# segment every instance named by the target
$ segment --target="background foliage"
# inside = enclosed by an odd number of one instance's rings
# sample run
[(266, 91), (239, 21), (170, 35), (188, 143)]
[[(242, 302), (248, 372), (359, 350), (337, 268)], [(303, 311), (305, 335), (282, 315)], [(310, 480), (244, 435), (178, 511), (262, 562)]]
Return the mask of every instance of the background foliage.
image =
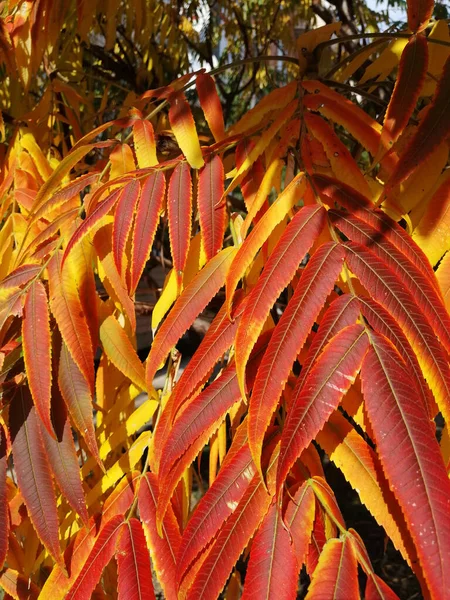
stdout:
[(330, 2), (198, 2), (13, 0), (0, 2), (1, 119), (0, 240), (0, 587), (12, 598), (187, 598), (358, 598), (450, 598), (447, 564), (450, 557), (450, 443), (447, 426), (450, 415), (450, 253), (448, 139), (450, 131), (450, 40), (445, 3), (409, 1), (405, 6), (407, 23), (392, 22), (388, 14), (350, 0)]

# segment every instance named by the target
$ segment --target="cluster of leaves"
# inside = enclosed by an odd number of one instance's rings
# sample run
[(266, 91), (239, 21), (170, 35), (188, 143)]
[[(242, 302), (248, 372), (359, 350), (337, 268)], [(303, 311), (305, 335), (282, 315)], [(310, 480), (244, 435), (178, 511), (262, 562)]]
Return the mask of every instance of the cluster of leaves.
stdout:
[[(447, 22), (430, 22), (433, 2), (408, 2), (408, 31), (375, 36), (375, 41), (357, 52), (340, 55), (325, 79), (311, 78), (311, 56), (349, 41), (334, 24), (303, 34), (297, 41), (298, 56), (283, 57), (297, 73), (289, 84), (276, 88), (227, 129), (213, 76), (201, 70), (141, 95), (129, 112), (79, 137), (69, 119), (76, 143), (60, 158), (43, 151), (35, 128), (18, 125), (12, 132), (1, 176), (0, 292), (0, 586), (12, 598), (155, 598), (152, 568), (167, 598), (216, 599), (227, 584), (227, 598), (240, 597), (239, 556), (248, 558), (242, 598), (295, 598), (302, 566), (311, 579), (307, 598), (358, 599), (362, 580), (366, 600), (398, 598), (375, 571), (361, 536), (346, 524), (323, 469), (319, 447), (338, 468), (416, 575), (425, 598), (449, 599), (450, 521), (449, 438), (450, 400), (450, 252), (448, 138), (450, 131), (450, 42)], [(137, 354), (135, 298), (161, 222), (168, 228), (171, 266), (149, 324), (155, 335), (144, 365)], [(203, 340), (177, 381), (180, 358), (174, 346), (214, 298), (221, 305)], [(336, 90), (355, 93), (383, 107), (382, 124)], [(200, 137), (185, 92), (194, 84), (207, 128)], [(169, 159), (160, 153), (155, 132), (163, 120), (175, 151)], [(195, 462), (206, 453), (210, 470), (205, 493)], [(155, 373), (166, 364), (164, 389), (153, 388)], [(445, 423), (438, 442), (434, 420), (439, 414)], [(195, 483), (202, 497), (192, 506)], [(245, 210), (235, 210), (239, 193)]]

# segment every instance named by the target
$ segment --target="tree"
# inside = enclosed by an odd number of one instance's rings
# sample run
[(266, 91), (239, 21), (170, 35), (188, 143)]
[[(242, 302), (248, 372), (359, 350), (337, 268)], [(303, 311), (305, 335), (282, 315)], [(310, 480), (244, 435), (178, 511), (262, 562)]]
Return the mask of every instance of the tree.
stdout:
[[(102, 2), (55, 3), (44, 0), (2, 3), (0, 50), (3, 63), (0, 263), (0, 586), (12, 598), (154, 598), (157, 580), (166, 598), (217, 599), (225, 587), (230, 597), (258, 598), (297, 598), (300, 570), (309, 598), (397, 598), (369, 556), (365, 537), (346, 523), (324, 467), (331, 461), (412, 570), (426, 598), (449, 598), (450, 521), (449, 444), (450, 393), (450, 253), (448, 143), (450, 128), (450, 37), (446, 20), (432, 20), (433, 2), (407, 2), (408, 25), (381, 34), (369, 9), (359, 11), (359, 33), (352, 3), (335, 3), (335, 13), (315, 3), (311, 12), (292, 3), (220, 2), (209, 7), (201, 34), (193, 26), (206, 3), (117, 2), (116, 10)], [(195, 352), (182, 369), (179, 341), (208, 306), (213, 320)], [(147, 356), (137, 352), (137, 319), (154, 335)], [(153, 301), (155, 265), (165, 280)], [(315, 13), (328, 23), (323, 27), (307, 29)], [(163, 389), (155, 389), (155, 374), (164, 372)]]

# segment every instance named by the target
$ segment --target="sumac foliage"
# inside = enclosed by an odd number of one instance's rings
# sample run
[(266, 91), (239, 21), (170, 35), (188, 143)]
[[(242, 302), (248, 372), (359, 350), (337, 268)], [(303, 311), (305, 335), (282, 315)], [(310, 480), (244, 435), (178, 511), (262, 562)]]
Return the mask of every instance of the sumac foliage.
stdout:
[[(87, 598), (154, 599), (160, 587), (167, 600), (233, 598), (295, 599), (301, 587), (309, 600), (395, 599), (399, 597), (371, 555), (366, 531), (356, 531), (342, 516), (350, 513), (328, 476), (331, 462), (340, 470), (354, 505), (363, 505), (419, 583), (424, 599), (450, 600), (450, 241), (448, 157), (450, 133), (450, 48), (447, 22), (430, 22), (434, 3), (408, 0), (408, 29), (382, 35), (356, 51), (338, 22), (300, 35), (291, 54), (280, 57), (286, 83), (274, 86), (237, 120), (222, 111), (224, 89), (214, 79), (227, 68), (200, 70), (128, 98), (118, 117), (93, 127), (85, 100), (69, 81), (51, 71), (59, 30), (76, 18), (85, 44), (91, 21), (89, 2), (73, 2), (73, 16), (55, 1), (10, 2), (10, 14), (0, 20), (0, 54), (14, 99), (27, 90), (42, 61), (47, 72), (42, 102), (20, 117), (0, 122), (3, 134), (0, 206), (0, 584), (9, 598)], [(206, 314), (208, 329), (192, 356), (178, 342)], [(263, 56), (228, 66), (255, 69), (275, 57)], [(109, 24), (99, 22), (107, 44), (115, 40)], [(164, 272), (159, 285), (152, 279), (155, 266)], [(109, 102), (106, 88), (99, 109), (104, 112)], [(132, 43), (123, 24), (122, 43)], [(144, 23), (145, 13), (126, 17)]]

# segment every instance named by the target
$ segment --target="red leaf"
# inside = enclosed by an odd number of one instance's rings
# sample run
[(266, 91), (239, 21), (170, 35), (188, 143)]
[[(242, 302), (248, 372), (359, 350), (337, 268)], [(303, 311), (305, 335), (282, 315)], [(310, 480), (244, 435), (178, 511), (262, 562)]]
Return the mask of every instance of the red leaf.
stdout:
[(218, 359), (229, 349), (233, 342), (240, 318), (246, 304), (246, 298), (239, 305), (232, 322), (228, 317), (225, 303), (221, 308), (212, 322), (200, 344), (184, 370), (173, 391), (170, 400), (172, 403), (172, 417), (175, 417), (179, 409), (214, 366)]
[(91, 393), (93, 393), (94, 381), (94, 359), (89, 330), (74, 279), (70, 271), (69, 264), (61, 271), (60, 260), (61, 256), (57, 252), (48, 265), (49, 277), (50, 306), (64, 341), (72, 357), (88, 384)]
[(253, 347), (263, 327), (272, 306), (281, 292), (290, 282), (304, 257), (323, 227), (326, 215), (324, 209), (317, 205), (303, 207), (295, 216), (286, 228), (265, 266), (262, 274), (251, 292), (237, 331), (235, 344), (236, 350), (236, 368), (239, 383), (243, 396), (246, 392), (244, 384), (245, 367)]
[(9, 515), (7, 497), (7, 483), (6, 476), (8, 464), (7, 457), (7, 452), (6, 433), (1, 424), (0, 425), (0, 569), (2, 569), (7, 554), (8, 548), (9, 522)]
[(414, 135), (406, 148), (402, 154), (396, 168), (392, 174), (385, 189), (387, 194), (393, 188), (401, 183), (422, 163), (427, 159), (440, 143), (444, 141), (450, 132), (450, 56), (445, 63), (444, 69), (431, 105), (425, 116), (421, 121)]
[(380, 233), (368, 224), (351, 215), (332, 210), (328, 212), (332, 221), (349, 239), (368, 248), (375, 254), (394, 272), (398, 279), (413, 296), (442, 344), (450, 355), (450, 318), (440, 297), (428, 280), (417, 268)]
[(39, 428), (36, 410), (32, 403), (30, 392), (26, 387), (20, 386), (12, 401), (10, 408), (10, 431), (15, 470), (19, 486), (32, 523), (39, 537), (48, 551), (58, 564), (62, 564), (62, 558), (59, 543), (58, 519), (56, 501), (50, 469)]
[(64, 342), (61, 349), (58, 378), (58, 384), (72, 420), (78, 430), (84, 438), (91, 453), (99, 464), (101, 463), (99, 456), (93, 420), (93, 414), (92, 397), (87, 383), (81, 372), (69, 352)]
[(369, 578), (368, 576), (365, 591), (365, 600), (399, 600), (399, 598), (387, 584), (379, 577), (374, 573)]
[(340, 331), (346, 327), (355, 323), (360, 315), (360, 309), (357, 298), (348, 294), (343, 294), (334, 300), (321, 319), (319, 329), (312, 341), (305, 359), (302, 365), (301, 371), (296, 383), (296, 388), (303, 386), (306, 377), (328, 341)]
[[(271, 497), (266, 491), (259, 474), (255, 474), (250, 484), (238, 505), (219, 532), (196, 576), (192, 586), (189, 590), (186, 600), (216, 600), (224, 586), (229, 575), (235, 563), (267, 512), (271, 502)], [(278, 450), (276, 449), (268, 467), (267, 476), (272, 478), (278, 456)]]
[[(401, 57), (396, 82), (385, 116), (380, 142), (379, 154), (383, 154), (391, 149), (407, 125), (416, 105), (427, 72), (428, 58), (428, 41), (422, 34), (411, 37), (404, 49)], [(376, 157), (374, 162), (379, 162)]]
[(117, 546), (116, 558), (118, 565), (118, 596), (119, 600), (153, 600), (155, 596), (153, 588), (150, 557), (141, 523), (137, 519), (133, 518), (131, 520), (123, 524)]
[[(265, 169), (261, 158), (258, 158), (252, 165), (242, 181), (240, 186), (247, 211), (250, 210), (264, 177)], [(244, 138), (236, 147), (236, 167), (239, 169), (249, 155), (254, 146), (254, 142), (248, 138)]]
[(279, 463), (277, 477), (277, 488), (280, 490), (292, 465), (321, 429), (328, 418), (337, 407), (339, 403), (354, 381), (369, 343), (364, 327), (358, 324), (354, 324), (347, 327), (337, 334), (327, 345), (314, 366), (310, 371), (302, 387), (297, 390), (297, 394), (292, 400), (291, 407), (282, 434)]
[(205, 547), (214, 540), (215, 535), (240, 501), (255, 473), (255, 470), (248, 445), (246, 443), (235, 453), (231, 460), (225, 459), (217, 477), (211, 486), (196, 507), (193, 515), (184, 531), (177, 557), (178, 582), (182, 581), (184, 575), (190, 565)]
[(358, 300), (363, 314), (373, 329), (388, 339), (396, 348), (402, 357), (409, 369), (411, 374), (414, 378), (416, 384), (425, 405), (429, 411), (430, 417), (436, 413), (434, 398), (424, 378), (417, 358), (401, 328), (394, 319), (381, 305), (371, 298), (361, 297)]
[(177, 521), (171, 507), (166, 512), (162, 525), (162, 538), (158, 534), (156, 524), (156, 509), (158, 502), (158, 482), (156, 476), (148, 472), (141, 482), (138, 495), (139, 509), (147, 542), (158, 578), (163, 588), (166, 598), (177, 598), (177, 591), (176, 584), (178, 567), (175, 561), (181, 539)]
[(167, 202), (171, 255), (179, 286), (181, 285), (189, 247), (191, 231), (192, 207), (192, 182), (189, 164), (185, 162), (180, 162), (174, 170), (170, 179), (168, 190)]
[(332, 208), (339, 204), (345, 207), (355, 216), (367, 223), (399, 250), (428, 280), (439, 294), (440, 293), (434, 272), (427, 258), (421, 249), (411, 238), (401, 226), (375, 206), (371, 201), (351, 187), (324, 175), (313, 175), (312, 178), (315, 188), (319, 191), (321, 199)]
[(244, 592), (241, 600), (268, 598), (284, 599), (289, 600), (296, 598), (298, 575), (299, 569), (289, 534), (282, 521), (280, 511), (274, 499), (253, 541), (245, 581)]
[(427, 25), (433, 13), (434, 5), (434, 0), (407, 0), (407, 12), (409, 29), (414, 32), (422, 31)]
[(230, 247), (223, 250), (207, 263), (205, 267), (198, 273), (188, 285), (178, 299), (156, 335), (146, 362), (146, 382), (150, 386), (156, 372), (165, 359), (168, 353), (191, 324), (197, 315), (202, 311), (224, 283), (225, 277), (235, 252), (234, 248)]
[(157, 171), (144, 180), (136, 212), (136, 217), (132, 236), (131, 280), (130, 289), (131, 294), (135, 291), (143, 271), (145, 264), (149, 257), (154, 238), (165, 193), (165, 180), (163, 172)]
[(447, 565), (450, 558), (450, 485), (440, 450), (424, 406), (417, 398), (417, 393), (413, 386), (409, 372), (399, 354), (384, 337), (376, 333), (370, 333), (371, 346), (363, 363), (361, 374), (365, 406), (372, 428), (381, 462), (392, 489), (400, 504), (416, 547), (431, 596), (437, 600), (445, 597), (449, 589)]
[(29, 386), (37, 412), (43, 424), (51, 436), (55, 437), (50, 417), (51, 366), (51, 347), (48, 302), (44, 285), (40, 280), (36, 280), (30, 287), (25, 297), (24, 311), (22, 325), (23, 348), (26, 371)]
[(124, 254), (129, 233), (131, 229), (134, 213), (140, 194), (140, 184), (139, 180), (133, 180), (124, 186), (120, 193), (115, 212), (113, 231), (113, 254), (118, 272), (123, 276), (123, 271), (122, 267)]
[(53, 389), (52, 398), (51, 417), (55, 438), (49, 435), (46, 429), (42, 427), (41, 431), (47, 455), (53, 474), (60, 489), (74, 510), (81, 516), (83, 523), (87, 526), (89, 518), (87, 511), (80, 475), (80, 469), (70, 425), (63, 399)]
[(226, 224), (226, 201), (222, 198), (224, 191), (224, 168), (219, 154), (207, 159), (206, 165), (199, 171), (198, 188), (198, 201), (199, 217), (202, 236), (202, 243), (208, 261), (215, 255), (222, 247)]
[(308, 589), (307, 600), (322, 600), (334, 598), (333, 600), (360, 600), (358, 580), (357, 565), (355, 553), (348, 537), (341, 539), (330, 539), (325, 545), (319, 559), (319, 562), (313, 574), (311, 583)]
[(105, 526), (96, 540), (94, 545), (82, 569), (74, 583), (71, 586), (65, 600), (90, 600), (92, 594), (99, 580), (104, 569), (114, 554), (118, 535), (123, 524), (123, 515), (117, 515), (110, 520)]
[(224, 122), (221, 103), (217, 92), (214, 80), (208, 73), (201, 73), (197, 75), (196, 82), (196, 87), (202, 109), (209, 127), (217, 143), (224, 138)]
[(285, 515), (285, 522), (289, 529), (297, 562), (298, 571), (304, 564), (314, 525), (316, 500), (313, 490), (306, 480), (296, 492), (294, 496), (289, 499)]
[[(249, 405), (249, 443), (255, 463), (259, 469), (262, 444), (265, 433), (296, 358), (307, 338), (316, 318), (320, 311), (342, 268), (345, 252), (341, 245), (330, 242), (322, 245), (306, 266), (293, 295), (287, 307), (275, 329), (258, 371)], [(237, 335), (236, 342), (236, 359), (237, 361), (240, 340)], [(248, 302), (253, 306), (252, 297)], [(245, 322), (241, 320), (240, 327)]]
[(450, 370), (446, 356), (434, 332), (410, 293), (400, 283), (394, 273), (373, 253), (361, 246), (349, 241), (346, 245), (348, 250), (346, 260), (351, 270), (357, 275), (364, 286), (377, 302), (381, 304), (394, 318), (402, 329), (416, 354), (426, 379), (432, 390), (445, 419), (450, 421)]

